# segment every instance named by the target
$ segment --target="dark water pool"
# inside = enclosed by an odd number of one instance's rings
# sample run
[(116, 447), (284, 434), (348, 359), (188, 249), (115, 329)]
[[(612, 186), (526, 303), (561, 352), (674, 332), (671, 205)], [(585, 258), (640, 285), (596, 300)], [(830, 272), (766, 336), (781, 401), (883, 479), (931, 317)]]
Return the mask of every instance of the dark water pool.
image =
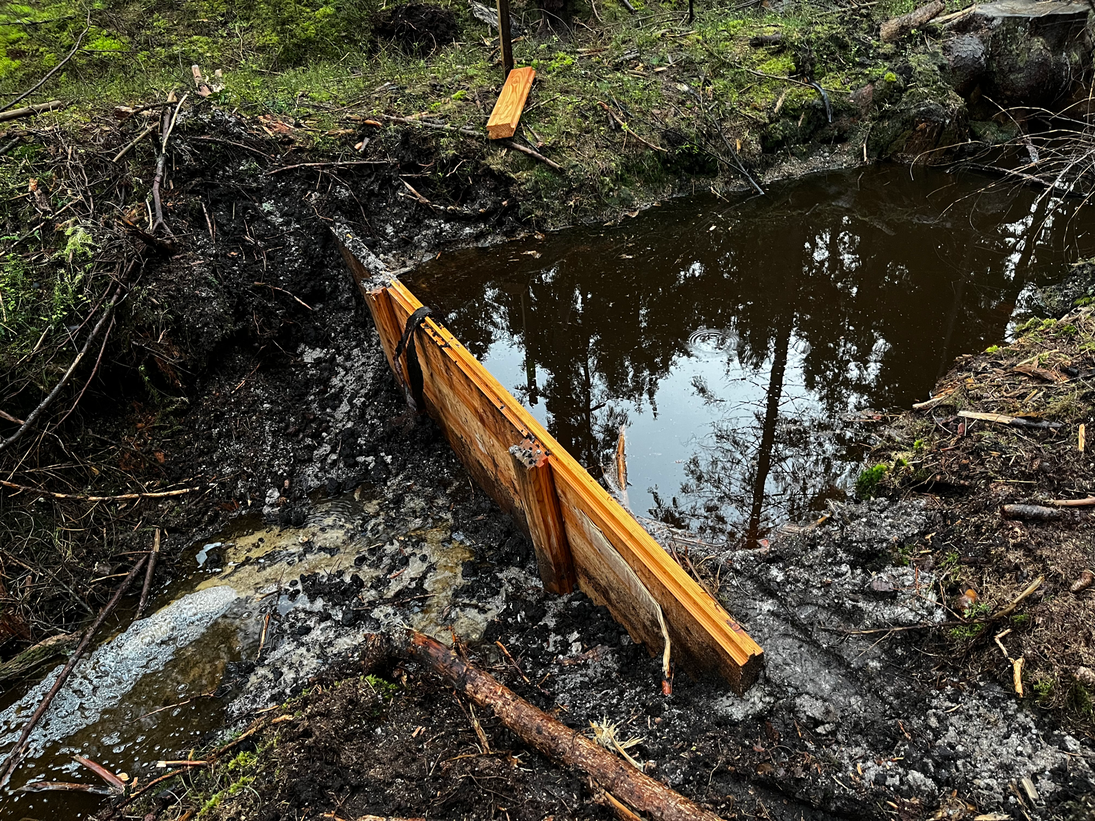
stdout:
[(1025, 289), (1062, 276), (1069, 262), (1095, 253), (1095, 226), (1085, 210), (1054, 209), (1035, 191), (992, 184), (985, 178), (886, 166), (818, 176), (772, 188), (768, 195), (734, 202), (708, 197), (664, 204), (618, 226), (577, 230), (498, 246), (446, 254), (417, 270), (409, 283), (425, 304), (441, 310), (454, 332), (582, 463), (596, 470), (615, 445), (620, 424), (626, 424), (631, 507), (717, 538), (760, 538), (775, 522), (805, 518), (847, 492), (861, 457), (864, 429), (847, 424), (868, 408), (891, 411), (925, 398), (955, 357), (1003, 340)]

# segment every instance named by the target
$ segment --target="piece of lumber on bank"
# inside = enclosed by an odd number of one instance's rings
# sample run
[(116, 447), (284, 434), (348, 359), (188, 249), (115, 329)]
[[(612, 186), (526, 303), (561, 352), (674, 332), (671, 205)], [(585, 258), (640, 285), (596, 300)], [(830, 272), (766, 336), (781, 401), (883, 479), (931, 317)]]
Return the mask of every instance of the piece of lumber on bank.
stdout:
[[(742, 629), (588, 473), (466, 349), (448, 330), (427, 317), (415, 332), (417, 364), (422, 374), (422, 401), (477, 484), (511, 515), (533, 542), (545, 587), (561, 593), (569, 590), (575, 576), (581, 589), (610, 611), (615, 619), (652, 653), (661, 653), (665, 644), (657, 615), (665, 616), (674, 658), (693, 674), (709, 671), (722, 675), (739, 694), (751, 686), (763, 666), (763, 651)], [(410, 317), (423, 306), (401, 282), (383, 274), (383, 266), (347, 229), (337, 228), (335, 233), (375, 322), (389, 362), (406, 384), (407, 358), (393, 355)]]
[(536, 73), (535, 69), (528, 67), (511, 70), (487, 123), (488, 135), (490, 139), (504, 139), (514, 136)]

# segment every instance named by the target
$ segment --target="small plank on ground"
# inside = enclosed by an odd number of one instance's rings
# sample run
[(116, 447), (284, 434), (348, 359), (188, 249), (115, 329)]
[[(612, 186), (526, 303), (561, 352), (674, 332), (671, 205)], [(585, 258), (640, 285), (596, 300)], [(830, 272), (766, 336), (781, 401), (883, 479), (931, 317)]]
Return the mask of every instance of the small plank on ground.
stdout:
[(513, 69), (509, 74), (487, 124), (488, 135), (490, 139), (502, 139), (512, 137), (515, 133), (536, 73), (532, 66)]

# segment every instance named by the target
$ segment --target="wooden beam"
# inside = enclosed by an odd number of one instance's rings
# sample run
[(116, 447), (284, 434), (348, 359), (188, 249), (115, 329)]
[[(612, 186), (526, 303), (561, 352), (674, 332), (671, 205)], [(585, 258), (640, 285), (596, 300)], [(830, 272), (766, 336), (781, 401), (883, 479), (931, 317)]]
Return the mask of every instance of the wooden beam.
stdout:
[[(720, 674), (738, 694), (745, 691), (756, 679), (765, 662), (763, 651), (730, 615), (689, 576), (665, 551), (471, 354), (448, 330), (427, 317), (418, 330), (417, 358), (423, 375), (423, 402), (474, 479), (517, 522), (533, 541), (545, 585), (566, 591), (575, 576), (579, 587), (598, 603), (607, 607), (615, 619), (653, 653), (661, 653), (665, 644), (661, 630), (649, 616), (650, 598), (659, 608), (672, 642), (672, 657), (693, 674), (710, 671)], [(381, 264), (341, 227), (334, 230), (373, 315), (389, 358), (409, 316), (423, 305), (400, 281), (376, 274)], [(405, 362), (391, 363), (402, 371)]]
[(548, 455), (540, 443), (533, 439), (527, 438), (510, 449), (517, 484), (521, 494), (542, 581), (546, 590), (559, 594), (569, 593), (574, 589), (576, 581), (574, 565), (566, 535)]
[(490, 117), (487, 126), (489, 139), (504, 139), (512, 137), (515, 133), (536, 73), (532, 67), (524, 67), (510, 72)]

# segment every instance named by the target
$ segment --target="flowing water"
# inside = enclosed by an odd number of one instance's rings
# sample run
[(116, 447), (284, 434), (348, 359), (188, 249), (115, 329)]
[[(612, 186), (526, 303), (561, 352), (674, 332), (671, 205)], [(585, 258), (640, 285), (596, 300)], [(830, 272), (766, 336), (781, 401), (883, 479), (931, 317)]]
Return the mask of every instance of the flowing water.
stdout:
[[(658, 206), (618, 226), (576, 230), (485, 249), (446, 254), (418, 271), (410, 284), (423, 301), (444, 313), (453, 331), (582, 463), (596, 471), (626, 424), (631, 507), (720, 539), (760, 538), (775, 522), (806, 517), (847, 493), (868, 428), (853, 425), (924, 398), (955, 357), (1003, 340), (1022, 294), (1033, 283), (1062, 275), (1063, 263), (1095, 254), (1095, 233), (1087, 215), (1049, 214), (1031, 191), (984, 187), (987, 181), (883, 167), (811, 178), (773, 188), (767, 197), (732, 201), (707, 196)], [(419, 628), (454, 619), (451, 588), (472, 553), (449, 528), (425, 518), (391, 533), (374, 502), (360, 495), (322, 505), (302, 529), (274, 530), (248, 519), (213, 543), (195, 545), (187, 561), (193, 573), (159, 596), (153, 612), (97, 648), (81, 665), (32, 738), (31, 751), (11, 786), (39, 780), (96, 782), (70, 756), (86, 755), (116, 772), (144, 772), (157, 759), (182, 757), (223, 719), (223, 702), (213, 697), (230, 663), (256, 657), (266, 615), (324, 604), (293, 592), (294, 580), (304, 572), (376, 576), (370, 556), (395, 551), (411, 533), (417, 546), (401, 570), (372, 579), (380, 585), (365, 603), (376, 620), (409, 618), (388, 606), (406, 585), (422, 583), (424, 604), (407, 621)], [(88, 817), (100, 799), (71, 793), (6, 793), (0, 799), (0, 820)], [(55, 671), (0, 698), (0, 755), (5, 752), (55, 676)], [(461, 634), (474, 635), (483, 613), (459, 623)]]
[(1085, 212), (1051, 212), (1034, 191), (989, 185), (987, 179), (886, 166), (814, 177), (771, 188), (768, 195), (729, 202), (712, 196), (663, 204), (615, 227), (576, 230), (496, 247), (445, 254), (415, 272), (411, 289), (445, 318), (453, 331), (583, 464), (595, 471), (615, 447), (620, 426), (625, 424), (631, 508), (721, 539), (760, 538), (776, 522), (807, 518), (847, 493), (870, 429), (849, 423), (884, 419), (865, 410), (893, 411), (925, 398), (955, 357), (1003, 340), (1020, 297), (1031, 284), (1062, 275), (1065, 263), (1095, 252), (1095, 226)]
[[(299, 578), (306, 573), (343, 577), (355, 574), (365, 582), (376, 581), (381, 571), (360, 559), (406, 542), (415, 546), (404, 568), (363, 591), (360, 604), (380, 623), (401, 623), (432, 634), (450, 623), (463, 635), (475, 638), (484, 629), (475, 609), (453, 607), (452, 594), (463, 564), (473, 555), (438, 517), (381, 516), (381, 504), (359, 491), (352, 495), (320, 503), (300, 528), (267, 528), (255, 517), (241, 519), (219, 539), (194, 546), (182, 561), (189, 574), (158, 596), (148, 616), (134, 622), (131, 613), (118, 618), (113, 636), (108, 630), (99, 646), (80, 662), (31, 736), (28, 755), (0, 797), (0, 820), (89, 818), (103, 805), (99, 796), (70, 792), (24, 792), (19, 789), (34, 782), (76, 782), (103, 788), (103, 783), (72, 759), (77, 755), (92, 759), (115, 773), (140, 774), (145, 782), (166, 770), (148, 770), (153, 762), (184, 758), (223, 722), (225, 692), (217, 693), (231, 664), (254, 659), (261, 650), (266, 626), (276, 635), (278, 622), (292, 609), (332, 610), (321, 598), (303, 595)], [(8, 691), (0, 701), (0, 757), (5, 757), (59, 672), (60, 664), (37, 683)], [(318, 672), (323, 654), (343, 648), (317, 645), (306, 658), (291, 662), (306, 674)], [(418, 584), (427, 592), (409, 613), (392, 607), (407, 587)], [(341, 639), (349, 648), (362, 631), (346, 630)]]

